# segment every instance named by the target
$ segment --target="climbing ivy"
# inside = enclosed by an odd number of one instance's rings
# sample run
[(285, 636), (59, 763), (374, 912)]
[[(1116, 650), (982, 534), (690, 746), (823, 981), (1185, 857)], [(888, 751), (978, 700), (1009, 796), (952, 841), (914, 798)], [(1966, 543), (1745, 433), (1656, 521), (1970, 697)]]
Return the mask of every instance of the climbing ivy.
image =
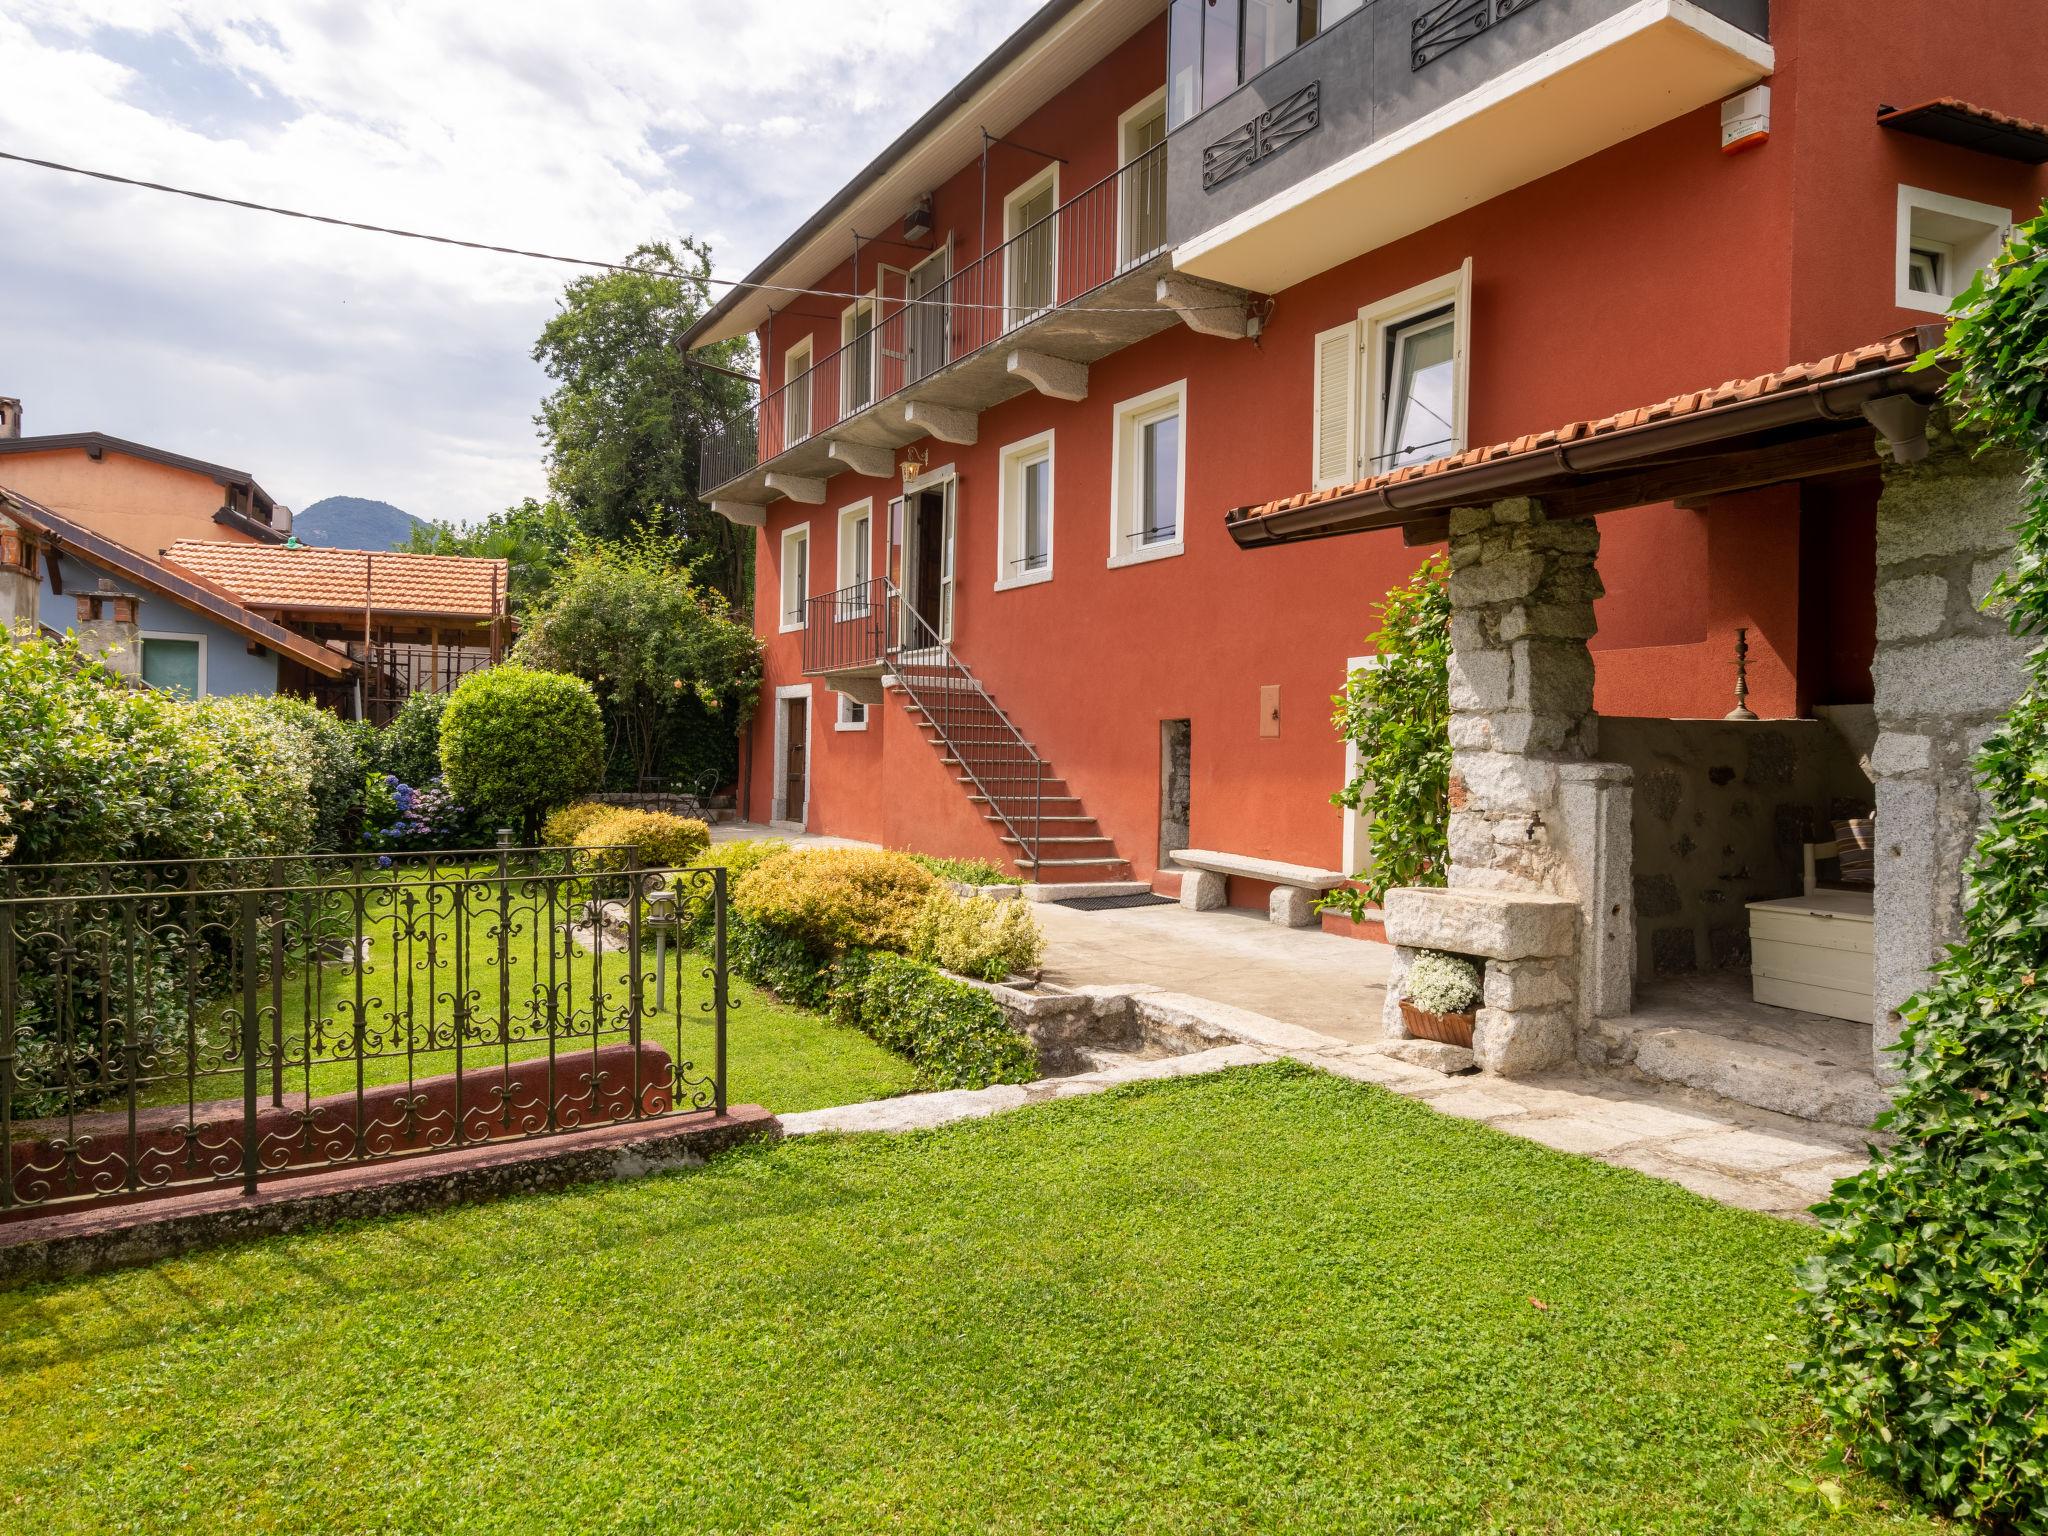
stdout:
[[(1825, 1246), (1801, 1276), (1816, 1347), (1799, 1371), (1860, 1460), (1941, 1507), (1995, 1529), (2048, 1533), (2048, 878), (2048, 647), (2030, 655), (2031, 685), (1974, 762), (1990, 816), (1974, 852), (1964, 940), (1937, 969), (1931, 986), (1905, 1009), (1902, 1091), (1883, 1125), (1898, 1140), (1874, 1168), (1840, 1184), (1821, 1210)], [(2021, 227), (1995, 266), (1958, 301), (1938, 360), (1954, 371), (1948, 390), (1957, 425), (2029, 460), (2013, 571), (1991, 594), (2020, 636), (2048, 636), (2048, 215)]]
[(1447, 566), (1441, 557), (1431, 557), (1405, 585), (1390, 588), (1379, 610), (1379, 628), (1369, 641), (1376, 663), (1351, 674), (1343, 691), (1334, 696), (1334, 722), (1342, 739), (1357, 746), (1357, 771), (1332, 801), (1360, 814), (1373, 851), (1370, 868), (1355, 874), (1360, 886), (1332, 892), (1321, 905), (1359, 919), (1396, 887), (1443, 885), (1448, 855), (1450, 609)]

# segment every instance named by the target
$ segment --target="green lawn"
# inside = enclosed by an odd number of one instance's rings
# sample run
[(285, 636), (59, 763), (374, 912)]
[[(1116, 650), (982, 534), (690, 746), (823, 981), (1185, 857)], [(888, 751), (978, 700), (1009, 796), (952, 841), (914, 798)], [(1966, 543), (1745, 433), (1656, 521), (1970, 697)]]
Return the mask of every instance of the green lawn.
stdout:
[(1809, 1230), (1717, 1207), (1647, 1178), (1552, 1152), (1361, 1086), (1279, 1065), (1059, 1103), (916, 1136), (814, 1140), (746, 1150), (685, 1173), (261, 1243), (0, 1299), (0, 1511), (36, 1533), (183, 1530), (479, 1532), (1719, 1532), (1936, 1530), (1885, 1491), (1850, 1479), (1839, 1517), (1791, 1485), (1814, 1476), (1824, 1441), (1784, 1370), (1799, 1345), (1788, 1267), (1814, 1240)]
[[(266, 971), (259, 989), (260, 1007), (281, 1007), (285, 1053), (284, 1090), (294, 1096), (348, 1094), (357, 1084), (355, 1024), (359, 1008), (366, 1030), (363, 1079), (366, 1088), (449, 1073), (458, 1065), (452, 1044), (457, 997), (466, 1000), (465, 1068), (542, 1056), (549, 1050), (545, 998), (555, 997), (557, 1054), (590, 1050), (593, 1015), (603, 1045), (624, 1044), (630, 961), (622, 951), (592, 952), (561, 931), (561, 921), (578, 899), (548, 884), (512, 881), (500, 947), (494, 893), (488, 881), (442, 886), (408, 913), (380, 889), (357, 923), (345, 894), (326, 897), (322, 931), (335, 938), (366, 934), (371, 941), (369, 964), (287, 962), (281, 987), (273, 989)], [(728, 1100), (792, 1112), (889, 1096), (910, 1089), (910, 1064), (856, 1030), (781, 1004), (771, 995), (734, 978), (728, 1032)], [(658, 951), (650, 939), (640, 950), (646, 1002), (643, 1035), (689, 1066), (686, 1076), (708, 1082), (714, 1058), (707, 957), (664, 946), (660, 965), (667, 981), (658, 1006), (653, 980)], [(221, 1049), (232, 1038), (240, 995), (230, 987), (201, 1012), (211, 1042), (199, 1081), (184, 1082), (182, 1052), (169, 1056), (166, 1075), (139, 1096), (145, 1106), (235, 1098), (240, 1094), (241, 1067)], [(400, 878), (395, 888), (425, 892), (421, 880)], [(459, 892), (461, 921), (452, 913)]]

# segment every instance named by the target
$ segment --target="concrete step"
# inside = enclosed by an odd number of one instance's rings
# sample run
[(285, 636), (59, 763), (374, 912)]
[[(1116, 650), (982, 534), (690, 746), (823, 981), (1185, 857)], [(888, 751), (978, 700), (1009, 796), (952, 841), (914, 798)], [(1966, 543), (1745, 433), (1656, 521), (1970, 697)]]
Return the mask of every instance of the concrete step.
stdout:
[[(1036, 839), (1041, 846), (1066, 851), (1078, 851), (1083, 848), (1108, 848), (1113, 851), (1113, 839), (1099, 835), (1072, 835), (1065, 832)], [(1004, 835), (999, 841), (1012, 846), (1025, 846), (1025, 840)]]
[(1066, 857), (1041, 860), (1020, 857), (1013, 860), (1020, 869), (1067, 869), (1090, 868), (1106, 869), (1126, 866), (1129, 861), (1120, 857), (1106, 856), (1102, 857)]
[(1655, 1081), (1674, 1083), (1738, 1103), (1810, 1120), (1866, 1129), (1890, 1104), (1890, 1096), (1868, 1070), (1824, 1063), (1790, 1050), (1676, 1025), (1633, 1026), (1628, 1020), (1602, 1020), (1581, 1036), (1580, 1055), (1590, 1065), (1622, 1069)]

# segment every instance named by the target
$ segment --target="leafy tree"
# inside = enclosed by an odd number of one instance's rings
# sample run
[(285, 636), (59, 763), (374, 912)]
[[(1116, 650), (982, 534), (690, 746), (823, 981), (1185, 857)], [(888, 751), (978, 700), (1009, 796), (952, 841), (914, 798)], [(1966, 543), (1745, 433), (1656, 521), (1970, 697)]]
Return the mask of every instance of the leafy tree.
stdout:
[(525, 841), (534, 842), (545, 813), (596, 787), (602, 775), (603, 720), (595, 697), (583, 680), (508, 663), (464, 678), (454, 691), (441, 717), (440, 746), (445, 788), (463, 804), (485, 813), (518, 817)]
[[(626, 270), (579, 277), (567, 284), (560, 309), (546, 324), (532, 354), (556, 383), (537, 419), (547, 443), (550, 486), (556, 501), (581, 530), (597, 540), (618, 541), (644, 529), (682, 537), (697, 578), (736, 602), (750, 598), (753, 535), (726, 522), (696, 498), (698, 443), (705, 429), (743, 410), (750, 396), (743, 381), (699, 365), (675, 346), (675, 339), (710, 306), (709, 250), (696, 240), (644, 242), (626, 259)], [(697, 360), (751, 372), (749, 344), (737, 341), (702, 350)]]
[(1338, 734), (1357, 748), (1357, 770), (1332, 802), (1360, 813), (1370, 839), (1372, 867), (1356, 875), (1364, 888), (1333, 891), (1321, 904), (1359, 919), (1393, 887), (1443, 885), (1447, 867), (1450, 768), (1448, 667), (1450, 658), (1448, 572), (1442, 558), (1431, 558), (1407, 584), (1390, 589), (1380, 608), (1380, 626), (1369, 642), (1377, 664), (1353, 673), (1333, 700)]
[(541, 502), (528, 498), (520, 504), (465, 528), (441, 521), (415, 527), (405, 548), (407, 552), (505, 559), (508, 566), (508, 595), (513, 615), (523, 617), (546, 592), (563, 565), (579, 533), (575, 520), (554, 501)]
[(653, 777), (668, 741), (664, 727), (684, 709), (700, 727), (734, 739), (758, 690), (761, 650), (749, 626), (732, 618), (724, 597), (693, 582), (680, 540), (643, 536), (616, 545), (587, 544), (575, 552), (541, 608), (530, 617), (514, 657), (523, 663), (573, 674), (590, 684), (606, 713), (611, 758), (629, 765), (635, 785)]
[[(1944, 1508), (1992, 1529), (2048, 1533), (2048, 881), (2048, 646), (2030, 654), (2031, 685), (1974, 762), (1990, 811), (1972, 858), (1964, 939), (1936, 969), (1932, 985), (1904, 1010), (1907, 1025), (1899, 1045), (1906, 1080), (1882, 1126), (1897, 1140), (1874, 1167), (1840, 1184), (1819, 1211), (1827, 1237), (1802, 1277), (1817, 1348), (1801, 1374), (1862, 1461)], [(1962, 427), (2028, 459), (2014, 570), (1991, 594), (2021, 637), (2048, 635), (2048, 251), (2048, 215), (2021, 227), (1995, 266), (1959, 300), (1939, 359), (1954, 370), (1949, 393)]]

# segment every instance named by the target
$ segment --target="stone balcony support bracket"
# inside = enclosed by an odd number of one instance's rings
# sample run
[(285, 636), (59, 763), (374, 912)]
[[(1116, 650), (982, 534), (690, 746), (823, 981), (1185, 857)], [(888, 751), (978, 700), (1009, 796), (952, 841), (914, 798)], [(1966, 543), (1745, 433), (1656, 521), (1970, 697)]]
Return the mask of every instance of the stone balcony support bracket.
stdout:
[(896, 472), (893, 451), (886, 446), (843, 439), (832, 439), (827, 446), (828, 457), (846, 466), (855, 473), (868, 478), (888, 479)]
[(904, 406), (904, 419), (907, 427), (920, 430), (942, 442), (963, 446), (972, 446), (978, 441), (978, 416), (976, 411), (938, 405), (925, 401), (913, 401)]
[(766, 526), (767, 508), (763, 505), (725, 500), (714, 500), (711, 504), (713, 512), (738, 526), (758, 528)]
[(1250, 303), (1247, 295), (1239, 290), (1177, 274), (1169, 274), (1158, 279), (1155, 294), (1158, 304), (1178, 312), (1186, 325), (1198, 334), (1228, 339), (1243, 339), (1250, 335)]
[(1031, 384), (1036, 391), (1051, 398), (1075, 402), (1086, 399), (1088, 389), (1088, 365), (1056, 358), (1043, 353), (1019, 349), (1011, 351), (1007, 360), (1007, 371)]
[(824, 503), (827, 483), (822, 479), (796, 476), (772, 472), (763, 477), (766, 488), (800, 504), (817, 505)]

